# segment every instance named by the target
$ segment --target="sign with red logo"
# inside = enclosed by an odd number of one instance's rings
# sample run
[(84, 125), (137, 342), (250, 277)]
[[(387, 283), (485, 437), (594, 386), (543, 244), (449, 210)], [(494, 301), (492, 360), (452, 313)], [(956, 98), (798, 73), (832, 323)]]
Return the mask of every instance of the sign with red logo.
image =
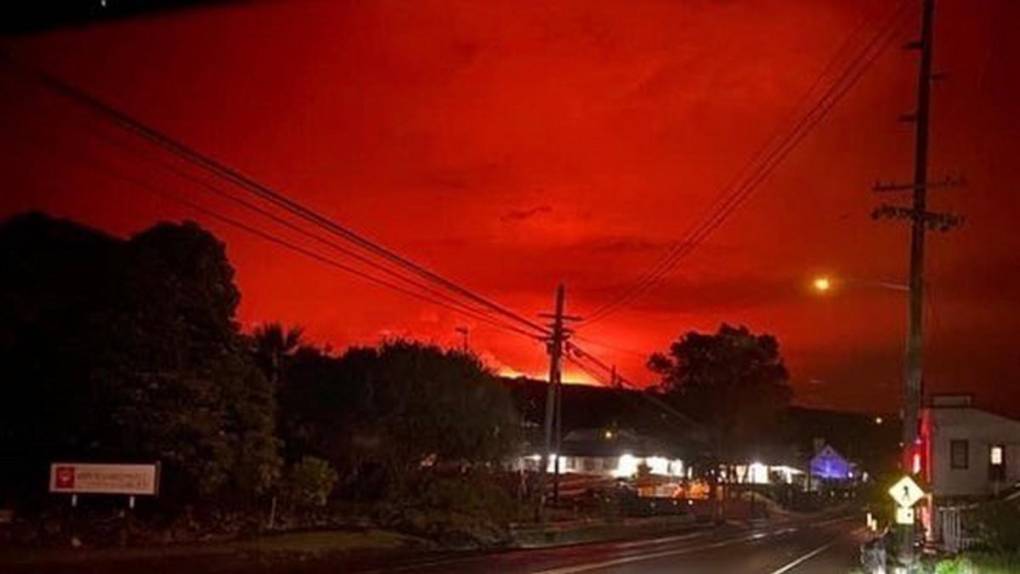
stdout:
[(55, 476), (54, 481), (56, 489), (73, 489), (74, 487), (75, 470), (73, 466), (57, 466), (53, 471)]
[(158, 494), (159, 470), (158, 464), (105, 464), (83, 463), (52, 463), (50, 475), (50, 492), (57, 493), (80, 494), (86, 493), (101, 494), (117, 494), (133, 496), (146, 495), (154, 495)]

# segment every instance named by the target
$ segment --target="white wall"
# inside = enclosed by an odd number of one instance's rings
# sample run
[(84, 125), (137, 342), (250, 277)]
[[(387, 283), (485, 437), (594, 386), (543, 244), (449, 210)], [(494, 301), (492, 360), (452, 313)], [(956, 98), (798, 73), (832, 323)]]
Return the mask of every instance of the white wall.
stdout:
[[(937, 408), (930, 408), (932, 428), (931, 460), (932, 488), (935, 496), (978, 496), (994, 494), (995, 484), (989, 478), (989, 460), (990, 446), (998, 444), (1005, 445), (1006, 485), (1020, 481), (1020, 422), (973, 408)], [(968, 469), (951, 469), (950, 446), (951, 440), (968, 440)]]

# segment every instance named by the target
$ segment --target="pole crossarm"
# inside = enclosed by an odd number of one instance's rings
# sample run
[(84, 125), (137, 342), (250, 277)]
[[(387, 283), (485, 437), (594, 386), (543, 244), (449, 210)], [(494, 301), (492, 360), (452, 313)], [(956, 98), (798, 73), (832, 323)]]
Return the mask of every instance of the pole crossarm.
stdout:
[(911, 191), (919, 189), (924, 189), (929, 190), (934, 189), (956, 187), (961, 187), (966, 185), (966, 180), (962, 177), (947, 176), (941, 180), (929, 182), (924, 184), (912, 183), (876, 182), (871, 189), (876, 192), (888, 192)]
[(947, 232), (963, 224), (965, 219), (962, 215), (945, 212), (919, 211), (911, 207), (898, 206), (883, 204), (873, 210), (871, 215), (873, 219), (893, 219), (918, 221), (929, 231)]

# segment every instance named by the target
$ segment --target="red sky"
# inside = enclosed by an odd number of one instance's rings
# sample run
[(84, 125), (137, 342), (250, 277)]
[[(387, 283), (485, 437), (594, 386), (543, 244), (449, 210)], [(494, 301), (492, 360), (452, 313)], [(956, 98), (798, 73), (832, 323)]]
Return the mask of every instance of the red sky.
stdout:
[[(17, 58), (37, 65), (481, 293), (530, 316), (550, 308), (556, 282), (568, 285), (568, 311), (584, 315), (634, 280), (707, 211), (720, 189), (795, 112), (802, 95), (853, 31), (889, 11), (887, 1), (795, 1), (584, 2), (279, 2), (236, 4), (9, 39), (4, 44)], [(902, 282), (907, 268), (906, 225), (871, 220), (874, 180), (906, 179), (911, 172), (912, 129), (895, 118), (913, 108), (915, 54), (893, 48), (885, 53), (819, 128), (810, 134), (734, 216), (657, 288), (635, 304), (580, 333), (612, 348), (586, 345), (635, 381), (652, 382), (643, 358), (689, 329), (713, 330), (724, 320), (778, 336), (801, 403), (851, 409), (893, 409), (897, 405), (906, 310), (903, 293), (851, 283), (820, 299), (805, 288), (812, 274)], [(240, 317), (247, 326), (271, 319), (304, 326), (310, 339), (339, 348), (397, 333), (455, 345), (457, 325), (471, 325), (471, 344), (494, 366), (534, 375), (545, 370), (542, 346), (324, 267), (109, 176), (112, 169), (234, 214), (226, 204), (107, 142), (131, 139), (93, 119), (88, 113), (5, 74), (0, 80), (0, 169), (6, 176), (0, 215), (39, 208), (126, 236), (162, 219), (196, 218), (226, 240), (243, 294)], [(932, 192), (932, 207), (964, 213), (968, 224), (951, 234), (930, 236), (927, 385), (934, 391), (974, 391), (982, 403), (1020, 415), (1019, 300), (1020, 81), (1015, 73), (1020, 41), (1012, 26), (1020, 19), (1020, 4), (1006, 0), (939, 0), (935, 66), (947, 75), (935, 88), (932, 177), (962, 173), (966, 188)]]

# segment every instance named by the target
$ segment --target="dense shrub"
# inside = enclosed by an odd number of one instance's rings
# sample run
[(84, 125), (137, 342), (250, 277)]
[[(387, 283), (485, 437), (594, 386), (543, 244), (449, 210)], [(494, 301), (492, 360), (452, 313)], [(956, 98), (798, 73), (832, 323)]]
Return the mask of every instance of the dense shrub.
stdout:
[(320, 507), (325, 506), (338, 480), (338, 475), (328, 462), (315, 457), (306, 456), (289, 468), (282, 488), (285, 500), (294, 507), (299, 508)]
[(460, 546), (494, 546), (508, 541), (508, 524), (517, 518), (519, 507), (507, 489), (487, 471), (474, 471), (462, 474), (448, 475), (421, 473), (416, 480), (408, 481), (400, 492), (394, 493), (384, 507), (382, 521), (390, 526), (415, 534), (428, 537), (449, 545)]
[(1020, 552), (1020, 505), (1010, 501), (1000, 501), (982, 505), (975, 512), (973, 516), (978, 526), (978, 533), (982, 543), (992, 550), (998, 552)]

